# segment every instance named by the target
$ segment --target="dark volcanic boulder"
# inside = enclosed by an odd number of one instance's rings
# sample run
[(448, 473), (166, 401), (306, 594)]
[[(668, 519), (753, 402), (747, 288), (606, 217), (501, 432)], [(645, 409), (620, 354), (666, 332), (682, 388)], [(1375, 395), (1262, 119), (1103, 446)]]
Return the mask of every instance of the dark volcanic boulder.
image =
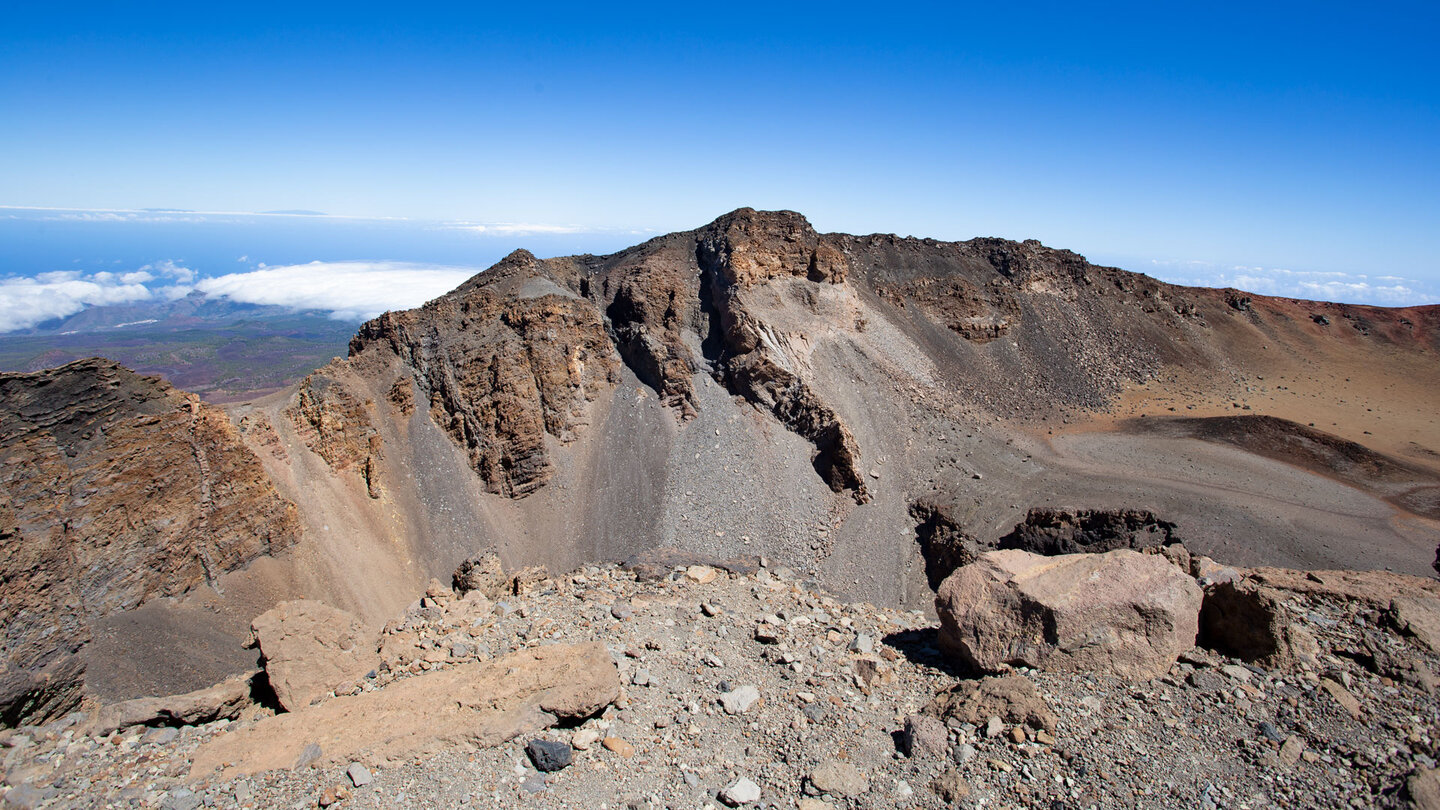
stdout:
[(921, 548), (921, 555), (925, 565), (926, 578), (931, 588), (937, 590), (946, 578), (957, 569), (975, 561), (983, 550), (974, 537), (964, 531), (947, 506), (923, 499), (911, 505), (910, 514), (916, 521), (916, 536)]
[(996, 544), (1000, 549), (1018, 549), (1048, 556), (1086, 552), (1095, 553), (1116, 550), (1153, 548), (1176, 541), (1175, 524), (1162, 520), (1149, 511), (1129, 509), (1121, 510), (1063, 510), (1038, 508), (1029, 510), (1026, 518)]

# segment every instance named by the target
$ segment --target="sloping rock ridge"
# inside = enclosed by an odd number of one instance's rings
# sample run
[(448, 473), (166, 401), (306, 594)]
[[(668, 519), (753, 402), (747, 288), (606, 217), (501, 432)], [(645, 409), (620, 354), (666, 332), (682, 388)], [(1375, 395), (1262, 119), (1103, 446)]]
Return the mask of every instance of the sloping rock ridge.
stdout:
[[(311, 763), (324, 764), (361, 759), (375, 766), (460, 745), (495, 746), (522, 734), (537, 732), (561, 721), (581, 721), (608, 706), (620, 693), (619, 673), (604, 646), (597, 641), (572, 645), (549, 645), (482, 662), (469, 663), (401, 681), (385, 690), (337, 699), (303, 711), (272, 716), (231, 737), (218, 740), (196, 754), (194, 772), (200, 774), (227, 766), (250, 773)], [(306, 749), (314, 746), (317, 755), (306, 759)]]
[(295, 507), (278, 494), (223, 412), (152, 377), (141, 377), (111, 362), (96, 358), (35, 374), (0, 374), (0, 538), (5, 552), (0, 561), (0, 626), (4, 626), (0, 666), (0, 715), (13, 724), (17, 718), (60, 715), (80, 704), (83, 688), (82, 668), (74, 655), (88, 641), (91, 621), (141, 605), (155, 597), (181, 594), (265, 555), (282, 551), (295, 543), (300, 531)]

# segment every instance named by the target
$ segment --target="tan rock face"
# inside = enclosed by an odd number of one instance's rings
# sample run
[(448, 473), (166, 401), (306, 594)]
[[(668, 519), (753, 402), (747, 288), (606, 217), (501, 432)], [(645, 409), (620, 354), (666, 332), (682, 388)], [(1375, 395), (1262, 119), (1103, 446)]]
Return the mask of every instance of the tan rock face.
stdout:
[(381, 440), (369, 417), (369, 407), (327, 374), (328, 366), (305, 378), (300, 385), (294, 405), (286, 411), (310, 449), (319, 455), (337, 472), (354, 470), (366, 481), (368, 495), (378, 499), (381, 489), (376, 463), (381, 451)]
[(1397, 597), (1392, 601), (1388, 615), (1391, 622), (1400, 632), (1414, 639), (1421, 645), (1431, 651), (1440, 651), (1440, 599), (1420, 597)]
[(252, 622), (253, 644), (261, 651), (266, 672), (280, 704), (288, 711), (299, 711), (342, 684), (359, 679), (379, 661), (374, 642), (353, 615), (313, 600), (297, 600), (280, 603)]
[(141, 605), (153, 597), (178, 595), (262, 556), (290, 548), (301, 534), (295, 507), (277, 494), (254, 454), (246, 447), (224, 413), (152, 377), (142, 377), (110, 361), (84, 360), (37, 374), (0, 374), (0, 543), (0, 625), (3, 629), (4, 674), (0, 678), (0, 716), (11, 722), (27, 716), (35, 720), (70, 710), (79, 699), (80, 665), (70, 659), (89, 639), (91, 621)]
[(1011, 664), (1055, 671), (1103, 671), (1136, 678), (1156, 677), (1168, 669), (1178, 655), (1195, 644), (1202, 593), (1196, 583), (1160, 556), (1119, 550), (1097, 555), (1086, 554), (1045, 557), (1020, 551), (993, 551), (957, 571), (942, 584), (935, 603), (941, 619), (940, 642), (943, 649), (962, 664), (984, 671), (995, 671)]
[(374, 766), (456, 745), (492, 746), (551, 726), (560, 721), (588, 717), (613, 702), (621, 691), (618, 672), (603, 644), (593, 642), (574, 645), (551, 645), (518, 652), (491, 661), (457, 666), (396, 682), (383, 690), (335, 699), (300, 711), (273, 716), (245, 729), (216, 738), (196, 751), (192, 774), (199, 776), (221, 768), (229, 772), (255, 773), (294, 766), (308, 745), (317, 745), (321, 753), (316, 762), (322, 766), (357, 760)]

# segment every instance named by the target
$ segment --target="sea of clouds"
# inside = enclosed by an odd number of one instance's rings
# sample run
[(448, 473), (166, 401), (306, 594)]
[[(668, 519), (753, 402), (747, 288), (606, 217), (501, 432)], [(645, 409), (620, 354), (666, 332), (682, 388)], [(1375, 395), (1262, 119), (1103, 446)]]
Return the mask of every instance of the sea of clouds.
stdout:
[(1149, 273), (1160, 280), (1183, 285), (1221, 288), (1230, 287), (1256, 294), (1278, 297), (1384, 306), (1409, 306), (1440, 302), (1440, 289), (1421, 280), (1390, 274), (1377, 275), (1328, 271), (1313, 271), (1245, 265), (1224, 265), (1202, 261), (1157, 261), (1150, 261)]
[(0, 279), (0, 333), (20, 330), (79, 313), (87, 307), (172, 301), (194, 293), (245, 303), (327, 312), (336, 319), (361, 321), (389, 310), (414, 308), (449, 291), (478, 272), (478, 268), (394, 262), (340, 261), (277, 266), (257, 265), (251, 270), (202, 278), (192, 269), (168, 261), (146, 265), (132, 272), (101, 272), (61, 271)]
[(324, 262), (315, 261), (306, 264), (277, 266), (260, 265), (254, 270), (202, 279), (195, 284), (195, 289), (205, 294), (244, 303), (282, 306), (294, 309), (327, 311), (337, 320), (364, 320), (388, 311), (414, 308), (453, 289), (477, 273), (480, 269), (471, 267), (437, 266), (398, 262), (372, 262), (358, 261)]

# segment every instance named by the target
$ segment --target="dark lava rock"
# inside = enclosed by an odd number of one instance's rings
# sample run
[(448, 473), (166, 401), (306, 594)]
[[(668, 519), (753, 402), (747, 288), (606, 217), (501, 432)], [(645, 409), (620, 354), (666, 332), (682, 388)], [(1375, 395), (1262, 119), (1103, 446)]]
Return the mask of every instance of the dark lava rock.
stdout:
[(927, 580), (931, 588), (937, 590), (946, 578), (958, 568), (974, 562), (984, 550), (979, 547), (975, 538), (963, 530), (947, 506), (927, 500), (920, 500), (911, 505), (910, 514), (916, 521), (915, 529), (925, 567)]
[(528, 742), (525, 750), (535, 766), (539, 771), (548, 772), (558, 771), (570, 765), (574, 759), (570, 746), (564, 743), (536, 738)]
[(1011, 533), (1000, 539), (997, 546), (1002, 549), (1019, 549), (1048, 556), (1086, 552), (1101, 553), (1119, 549), (1146, 549), (1176, 542), (1175, 524), (1161, 519), (1147, 510), (1078, 510), (1074, 511), (1037, 508), (1029, 511), (1025, 520), (1015, 526)]

